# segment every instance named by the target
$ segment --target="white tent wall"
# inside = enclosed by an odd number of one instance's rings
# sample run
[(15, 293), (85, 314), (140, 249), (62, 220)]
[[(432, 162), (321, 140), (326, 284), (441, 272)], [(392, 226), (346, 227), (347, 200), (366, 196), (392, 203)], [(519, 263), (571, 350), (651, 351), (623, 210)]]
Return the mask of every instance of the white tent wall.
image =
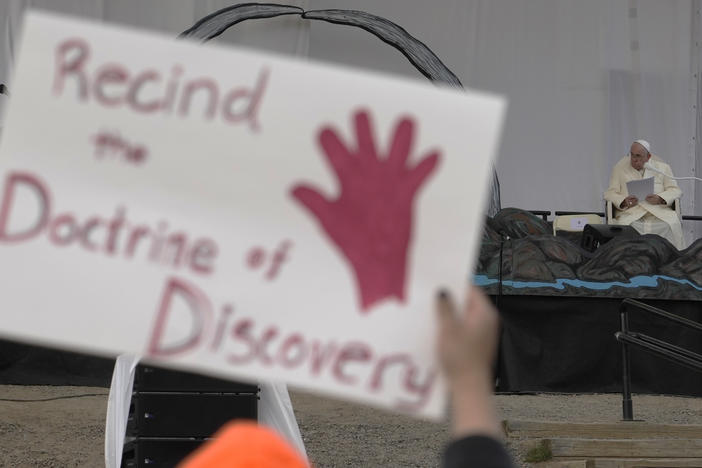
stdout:
[[(699, 65), (699, 0), (442, 0), (434, 2), (415, 0), (301, 0), (282, 2), (308, 9), (342, 8), (360, 10), (388, 18), (428, 45), (467, 86), (506, 95), (510, 103), (497, 169), (501, 185), (502, 205), (530, 209), (603, 211), (602, 197), (613, 163), (626, 154), (631, 140), (644, 137), (652, 143), (653, 152), (670, 162), (676, 176), (690, 176), (702, 165), (702, 154), (695, 145), (699, 126), (697, 113)], [(245, 22), (233, 27), (216, 40), (412, 77), (425, 80), (400, 53), (363, 30), (291, 16)], [(166, 32), (175, 36), (205, 15), (237, 2), (222, 0), (6, 0), (1, 3), (0, 79), (6, 82), (12, 62), (13, 36), (21, 10), (28, 5)], [(702, 184), (681, 180), (683, 214), (702, 214)], [(686, 240), (702, 237), (702, 223), (684, 223)], [(466, 141), (466, 152), (471, 151), (470, 141)]]
[[(603, 211), (602, 193), (606, 188), (611, 168), (617, 160), (626, 154), (632, 139), (645, 138), (651, 141), (654, 152), (669, 161), (676, 175), (688, 175), (694, 167), (694, 111), (690, 88), (697, 86), (691, 68), (692, 2), (630, 1), (562, 1), (542, 0), (525, 2), (485, 1), (475, 8), (474, 41), (468, 44), (470, 59), (462, 76), (470, 86), (507, 94), (510, 104), (498, 166), (503, 205), (531, 209)], [(684, 185), (683, 213), (694, 213), (695, 185)], [(688, 241), (694, 236), (689, 226), (686, 233)]]
[[(695, 160), (689, 175), (693, 175), (697, 177), (702, 177), (702, 144), (695, 144), (702, 141), (702, 120), (698, 110), (702, 108), (702, 88), (702, 1), (696, 0), (693, 3), (693, 35), (691, 41), (693, 45), (693, 52), (692, 56), (694, 75), (696, 78), (696, 86), (693, 93), (691, 91), (691, 101), (695, 103), (692, 113), (696, 129), (695, 133), (694, 148)], [(702, 183), (694, 182), (694, 204), (695, 214), (702, 215)], [(697, 238), (702, 238), (702, 222), (695, 222), (695, 227), (694, 232)], [(692, 182), (688, 182), (686, 187), (687, 191)]]

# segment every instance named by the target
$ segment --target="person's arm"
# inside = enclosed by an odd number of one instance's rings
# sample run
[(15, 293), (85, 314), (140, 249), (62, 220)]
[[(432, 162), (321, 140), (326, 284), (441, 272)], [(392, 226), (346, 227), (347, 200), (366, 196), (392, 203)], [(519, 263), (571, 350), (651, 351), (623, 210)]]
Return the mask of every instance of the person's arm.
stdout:
[(667, 175), (663, 177), (663, 185), (664, 191), (657, 194), (660, 198), (664, 200), (666, 205), (671, 205), (673, 201), (681, 197), (681, 191), (675, 179), (672, 178), (673, 176), (672, 170), (668, 164), (662, 164), (662, 171)]
[(437, 348), (439, 359), (447, 381), (452, 409), (451, 431), (454, 440), (447, 448), (444, 454), (444, 468), (510, 468), (514, 466), (500, 440), (502, 432), (493, 400), (493, 376), (492, 369), (497, 347), (498, 319), (497, 313), (484, 294), (477, 288), (473, 287), (465, 307), (459, 312), (453, 300), (447, 292), (442, 292), (437, 300), (438, 326)]
[(628, 197), (623, 192), (620, 180), (618, 176), (618, 168), (619, 164), (617, 164), (612, 171), (610, 178), (608, 189), (604, 193), (604, 199), (611, 202), (615, 208), (625, 209), (634, 204), (630, 203), (623, 203), (629, 198), (633, 198), (635, 201), (635, 197)]

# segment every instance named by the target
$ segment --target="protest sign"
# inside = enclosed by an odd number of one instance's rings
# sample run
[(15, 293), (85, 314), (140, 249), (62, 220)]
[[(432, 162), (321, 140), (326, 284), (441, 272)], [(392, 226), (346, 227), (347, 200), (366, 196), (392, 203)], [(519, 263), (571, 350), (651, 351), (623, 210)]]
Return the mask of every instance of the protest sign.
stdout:
[(431, 417), (441, 415), (444, 396), (433, 354), (434, 323), (433, 302), (439, 285), (462, 293), (468, 281), (482, 220), (482, 208), (505, 105), (499, 98), (438, 88), (426, 84), (299, 61), (257, 52), (174, 40), (157, 35), (34, 12), (27, 15), (0, 151), (0, 278), (2, 282), (0, 334), (15, 339), (109, 356), (130, 352), (167, 365), (245, 380), (280, 379), (300, 387)]

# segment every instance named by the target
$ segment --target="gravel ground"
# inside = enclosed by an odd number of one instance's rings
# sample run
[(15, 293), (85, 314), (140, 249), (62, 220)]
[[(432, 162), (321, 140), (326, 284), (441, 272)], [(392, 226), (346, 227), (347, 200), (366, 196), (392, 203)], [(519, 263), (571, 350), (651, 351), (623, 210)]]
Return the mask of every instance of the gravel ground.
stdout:
[[(12, 386), (0, 386), (0, 467), (103, 467), (104, 422), (107, 396), (106, 388), (79, 387)], [(449, 436), (447, 424), (422, 421), (366, 407), (302, 393), (292, 393), (293, 403), (310, 459), (316, 467), (430, 467), (438, 465), (440, 453)], [(614, 422), (619, 420), (621, 408), (620, 395), (501, 395), (497, 397), (497, 406), (503, 419), (566, 421), (581, 422)], [(685, 424), (702, 424), (702, 399), (659, 396), (634, 396), (635, 417), (649, 422)], [(525, 450), (521, 441), (510, 441), (510, 448), (518, 459)], [(49, 401), (8, 401), (13, 400), (45, 400)]]

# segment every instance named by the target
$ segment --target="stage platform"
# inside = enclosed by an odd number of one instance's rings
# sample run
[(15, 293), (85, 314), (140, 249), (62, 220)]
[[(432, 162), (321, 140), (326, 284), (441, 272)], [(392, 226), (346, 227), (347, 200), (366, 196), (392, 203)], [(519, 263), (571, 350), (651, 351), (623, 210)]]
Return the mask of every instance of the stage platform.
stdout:
[(7, 340), (0, 340), (0, 385), (44, 385), (69, 386), (109, 387), (115, 360), (106, 358), (31, 345)]
[[(702, 323), (702, 238), (681, 252), (664, 239), (650, 234), (629, 239), (613, 239), (590, 253), (568, 239), (553, 235), (551, 226), (529, 212), (508, 207), (487, 220), (473, 282), (482, 287), (498, 306), (503, 320), (497, 369), (500, 392), (619, 392), (621, 388), (621, 352), (614, 335), (619, 329), (619, 306), (624, 298), (633, 298)], [(0, 340), (0, 384), (76, 385), (109, 386), (113, 361)], [(635, 349), (632, 353), (633, 391), (639, 392), (702, 396), (702, 373), (698, 373)], [(663, 322), (655, 316), (631, 313), (632, 329), (672, 343), (702, 355), (702, 334)]]
[[(573, 393), (621, 391), (621, 353), (613, 334), (619, 330), (619, 307), (622, 299), (520, 295), (492, 295), (491, 299), (498, 305), (502, 321), (498, 361), (498, 392), (560, 392)], [(65, 385), (109, 386), (114, 360), (38, 347), (7, 341), (0, 341), (0, 384)], [(653, 355), (634, 349), (632, 353), (632, 384), (634, 392), (702, 396), (702, 375)], [(630, 317), (632, 329), (679, 345), (702, 354), (702, 333), (673, 326), (655, 317), (634, 312)], [(645, 300), (644, 302), (702, 323), (702, 301)]]
[[(622, 384), (622, 365), (621, 348), (614, 335), (620, 328), (619, 308), (622, 298), (601, 298), (518, 295), (492, 296), (491, 300), (497, 304), (502, 320), (498, 364), (498, 392), (620, 392)], [(634, 348), (631, 352), (633, 392), (678, 395), (702, 396), (702, 374)], [(634, 312), (630, 314), (630, 329), (673, 343), (702, 355), (702, 333), (676, 326), (648, 314)], [(645, 300), (649, 304), (695, 321), (702, 322), (702, 301)]]
[[(653, 235), (613, 238), (592, 251), (585, 250), (571, 238), (554, 236), (552, 227), (536, 216), (523, 210), (508, 207), (486, 221), (480, 253), (473, 281), (487, 293), (498, 306), (503, 322), (500, 341), (498, 369), (498, 392), (621, 392), (622, 360), (620, 346), (614, 335), (620, 328), (619, 307), (624, 299), (632, 298), (698, 322), (702, 322), (702, 238), (680, 252), (664, 238)], [(631, 353), (633, 391), (679, 395), (702, 395), (702, 374), (634, 348)], [(631, 329), (702, 354), (702, 333), (676, 325), (649, 314), (634, 312), (630, 314)]]

